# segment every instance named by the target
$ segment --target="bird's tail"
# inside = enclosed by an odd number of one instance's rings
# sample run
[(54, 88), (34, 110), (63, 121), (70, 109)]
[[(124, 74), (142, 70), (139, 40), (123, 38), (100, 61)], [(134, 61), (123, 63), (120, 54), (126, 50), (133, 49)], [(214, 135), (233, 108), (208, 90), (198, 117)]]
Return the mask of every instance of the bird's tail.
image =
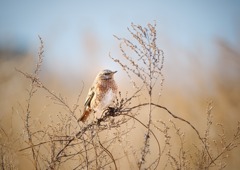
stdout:
[(89, 115), (91, 111), (91, 109), (87, 109), (85, 110), (84, 110), (83, 114), (80, 118), (79, 120), (78, 118), (78, 123), (80, 121), (85, 122)]

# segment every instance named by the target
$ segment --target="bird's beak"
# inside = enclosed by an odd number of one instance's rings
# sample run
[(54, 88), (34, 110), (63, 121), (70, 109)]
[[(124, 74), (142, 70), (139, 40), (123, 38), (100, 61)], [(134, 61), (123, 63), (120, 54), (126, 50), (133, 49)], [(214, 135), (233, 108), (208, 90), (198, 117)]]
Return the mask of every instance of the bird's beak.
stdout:
[(117, 72), (117, 71), (113, 71), (112, 74), (118, 73)]

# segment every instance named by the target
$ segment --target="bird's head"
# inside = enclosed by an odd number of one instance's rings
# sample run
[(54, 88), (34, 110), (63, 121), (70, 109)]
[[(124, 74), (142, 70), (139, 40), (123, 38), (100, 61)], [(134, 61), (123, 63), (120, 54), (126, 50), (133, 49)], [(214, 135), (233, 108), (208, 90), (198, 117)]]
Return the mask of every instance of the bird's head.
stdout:
[(106, 69), (104, 70), (103, 70), (98, 74), (98, 78), (100, 78), (102, 80), (108, 80), (113, 79), (113, 75), (118, 71), (113, 71)]

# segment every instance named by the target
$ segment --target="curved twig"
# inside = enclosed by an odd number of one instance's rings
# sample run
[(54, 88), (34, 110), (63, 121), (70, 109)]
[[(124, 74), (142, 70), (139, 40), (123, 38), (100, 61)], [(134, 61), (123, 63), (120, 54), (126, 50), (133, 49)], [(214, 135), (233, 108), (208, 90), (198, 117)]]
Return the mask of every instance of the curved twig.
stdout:
[(133, 116), (126, 114), (120, 114), (118, 115), (122, 115), (130, 117), (138, 122), (143, 126), (148, 129), (149, 129), (149, 131), (154, 137), (157, 142), (159, 154), (159, 158), (156, 166), (155, 169), (158, 167), (160, 160), (160, 158), (161, 154), (160, 156), (161, 150), (160, 144), (156, 136), (152, 130), (150, 129), (143, 123), (138, 119)]
[[(178, 119), (188, 124), (196, 133), (198, 137), (204, 146), (204, 147), (206, 150), (208, 155), (212, 162), (213, 160), (209, 152), (205, 143), (198, 130), (188, 121), (178, 116), (177, 116), (170, 111), (170, 110), (165, 107), (154, 103), (149, 103), (152, 105), (162, 109), (168, 112), (173, 118)], [(125, 111), (130, 111), (139, 107), (145, 106), (150, 104), (148, 103), (143, 103), (138, 105), (137, 105), (130, 108)]]
[(114, 158), (110, 151), (101, 144), (100, 139), (99, 142), (98, 140), (99, 144), (103, 150), (107, 153), (112, 160), (114, 164), (116, 170), (117, 170), (117, 166)]

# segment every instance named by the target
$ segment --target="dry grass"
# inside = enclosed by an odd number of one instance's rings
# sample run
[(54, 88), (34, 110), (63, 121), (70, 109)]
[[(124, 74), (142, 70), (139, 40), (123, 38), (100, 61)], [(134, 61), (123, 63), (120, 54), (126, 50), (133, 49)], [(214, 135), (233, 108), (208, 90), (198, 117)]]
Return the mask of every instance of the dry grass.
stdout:
[[(170, 109), (160, 104), (160, 100), (163, 96), (162, 95), (164, 79), (163, 76), (164, 56), (163, 52), (157, 45), (157, 39), (156, 24), (149, 24), (145, 27), (133, 24), (128, 29), (133, 39), (120, 38), (115, 36), (120, 42), (120, 50), (122, 54), (119, 58), (114, 58), (110, 55), (113, 61), (117, 63), (127, 75), (134, 86), (134, 90), (129, 91), (125, 94), (119, 93), (113, 108), (106, 109), (104, 116), (96, 122), (92, 122), (88, 124), (77, 123), (82, 109), (79, 104), (82, 98), (83, 88), (81, 89), (74, 102), (69, 102), (67, 98), (61, 94), (53, 91), (40, 79), (40, 73), (44, 57), (44, 44), (40, 37), (40, 46), (38, 56), (38, 61), (32, 73), (28, 73), (21, 70), (16, 70), (29, 80), (29, 87), (27, 91), (27, 96), (25, 104), (20, 106), (21, 109), (13, 109), (13, 114), (20, 124), (23, 130), (14, 135), (2, 127), (0, 132), (1, 138), (1, 169), (17, 169), (16, 161), (17, 157), (16, 153), (27, 159), (31, 163), (30, 168), (35, 169), (213, 169), (224, 169), (228, 164), (228, 155), (240, 145), (240, 123), (235, 124), (233, 129), (234, 133), (226, 133), (229, 129), (220, 124), (215, 123), (213, 111), (213, 105), (210, 101), (203, 117), (201, 115), (201, 123), (204, 122), (205, 127), (199, 126), (199, 120), (189, 120), (174, 112)], [(41, 100), (38, 94), (44, 94), (47, 105), (44, 105), (41, 111), (33, 109), (33, 103), (37, 101), (41, 105)], [(55, 106), (54, 110), (49, 109), (48, 105)], [(40, 115), (47, 118), (41, 120)], [(13, 124), (10, 128), (14, 129)]]

